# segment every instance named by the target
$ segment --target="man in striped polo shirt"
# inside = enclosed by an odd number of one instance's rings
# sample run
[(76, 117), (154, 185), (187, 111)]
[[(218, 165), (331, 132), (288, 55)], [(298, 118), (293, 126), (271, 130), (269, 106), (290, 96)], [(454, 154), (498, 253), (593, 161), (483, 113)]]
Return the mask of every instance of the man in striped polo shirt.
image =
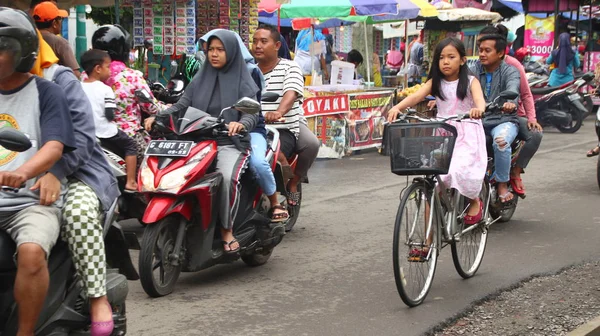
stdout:
[(307, 176), (308, 170), (316, 158), (320, 144), (319, 139), (306, 127), (302, 108), (304, 88), (304, 78), (299, 65), (293, 61), (279, 58), (277, 53), (281, 47), (280, 34), (273, 26), (260, 26), (254, 34), (253, 39), (253, 53), (258, 65), (265, 77), (266, 91), (279, 94), (279, 99), (275, 102), (262, 102), (262, 107), (266, 121), (278, 129), (281, 141), (281, 153), (279, 160), (284, 167), (290, 167), (286, 158), (290, 158), (295, 152), (300, 154), (294, 175), (288, 185), (288, 203), (293, 206), (297, 204), (300, 196), (297, 187), (301, 180)]

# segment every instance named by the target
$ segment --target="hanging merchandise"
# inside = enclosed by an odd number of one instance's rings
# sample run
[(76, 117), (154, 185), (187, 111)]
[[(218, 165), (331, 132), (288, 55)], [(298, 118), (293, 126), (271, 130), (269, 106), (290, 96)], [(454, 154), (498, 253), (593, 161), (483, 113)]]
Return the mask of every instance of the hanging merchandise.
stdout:
[(134, 9), (133, 16), (134, 30), (134, 46), (143, 46), (145, 40), (152, 40), (153, 54), (158, 55), (172, 55), (195, 54), (196, 26), (196, 12), (194, 0), (185, 1), (183, 0), (157, 2), (149, 0), (145, 0), (140, 2), (136, 1), (133, 3)]

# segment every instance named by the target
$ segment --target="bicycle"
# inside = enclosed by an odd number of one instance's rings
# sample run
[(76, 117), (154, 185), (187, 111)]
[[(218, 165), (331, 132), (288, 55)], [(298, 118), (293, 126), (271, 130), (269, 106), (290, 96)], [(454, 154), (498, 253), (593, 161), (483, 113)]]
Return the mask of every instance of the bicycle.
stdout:
[(384, 151), (389, 151), (392, 172), (400, 176), (419, 175), (401, 194), (401, 200), (395, 221), (393, 251), (394, 275), (397, 289), (404, 303), (410, 307), (418, 306), (424, 301), (431, 287), (435, 273), (438, 257), (442, 248), (451, 245), (453, 263), (460, 276), (466, 279), (474, 276), (481, 264), (485, 251), (489, 226), (495, 222), (490, 216), (489, 207), (491, 197), (489, 180), (485, 177), (480, 195), (483, 206), (482, 220), (476, 224), (468, 226), (463, 221), (467, 211), (469, 202), (454, 189), (448, 189), (439, 176), (448, 173), (457, 134), (456, 128), (446, 122), (452, 120), (461, 121), (470, 115), (459, 115), (441, 119), (432, 119), (416, 116), (413, 109), (406, 114), (402, 115), (398, 121), (388, 125), (384, 139)]

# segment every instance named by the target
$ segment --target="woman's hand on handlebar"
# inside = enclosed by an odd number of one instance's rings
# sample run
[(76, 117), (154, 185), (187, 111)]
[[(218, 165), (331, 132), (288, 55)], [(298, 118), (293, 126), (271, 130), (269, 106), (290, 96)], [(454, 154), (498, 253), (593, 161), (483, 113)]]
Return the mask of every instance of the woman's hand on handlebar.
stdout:
[(149, 117), (144, 120), (144, 127), (149, 133), (152, 129), (152, 127), (155, 121), (155, 117)]
[(506, 102), (505, 104), (504, 102), (503, 109), (502, 107), (504, 113), (509, 113), (513, 112), (516, 108), (516, 105), (514, 103), (510, 102)]
[(228, 131), (228, 135), (231, 136), (238, 134), (245, 129), (244, 125), (238, 122), (231, 122), (227, 125)]
[(476, 108), (472, 108), (469, 113), (470, 118), (473, 119), (481, 119), (484, 113), (484, 111), (480, 109)]

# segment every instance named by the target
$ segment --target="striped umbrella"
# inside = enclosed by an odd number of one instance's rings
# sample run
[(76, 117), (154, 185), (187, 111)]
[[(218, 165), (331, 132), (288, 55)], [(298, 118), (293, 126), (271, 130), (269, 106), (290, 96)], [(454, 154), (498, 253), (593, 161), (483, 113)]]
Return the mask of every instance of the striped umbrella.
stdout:
[(428, 17), (437, 16), (437, 10), (425, 0), (329, 0), (325, 1), (321, 0), (296, 0), (289, 4), (281, 5), (281, 17), (286, 18), (304, 18), (333, 17), (342, 18), (350, 16), (369, 16), (374, 22), (381, 21), (401, 20), (414, 18), (418, 16)]

